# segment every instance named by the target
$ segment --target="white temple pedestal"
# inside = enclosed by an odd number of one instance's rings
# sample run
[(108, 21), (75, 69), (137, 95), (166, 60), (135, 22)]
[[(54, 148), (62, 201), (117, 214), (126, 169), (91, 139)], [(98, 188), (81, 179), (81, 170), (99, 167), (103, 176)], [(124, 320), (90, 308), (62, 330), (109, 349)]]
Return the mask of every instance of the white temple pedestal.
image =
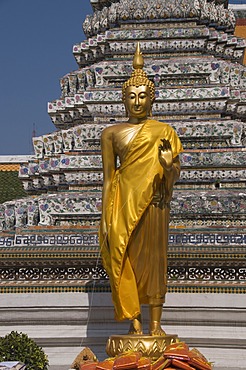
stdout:
[[(107, 357), (105, 350), (106, 342), (110, 335), (125, 334), (128, 330), (129, 322), (119, 323), (114, 321), (113, 307), (111, 301), (110, 293), (96, 293), (92, 294), (80, 293), (51, 293), (35, 294), (1, 294), (0, 309), (0, 336), (4, 336), (13, 330), (25, 333), (42, 347), (49, 358), (50, 370), (68, 370), (71, 364), (83, 347), (90, 347), (100, 360)], [(177, 333), (180, 339), (185, 341), (191, 348), (196, 347), (211, 361), (215, 363), (214, 370), (241, 370), (245, 369), (246, 331), (246, 302), (243, 294), (180, 294), (167, 294), (165, 305), (163, 309), (162, 325), (165, 331), (172, 333)], [(148, 309), (144, 307), (144, 318), (148, 317)], [(144, 329), (148, 327), (147, 321)]]

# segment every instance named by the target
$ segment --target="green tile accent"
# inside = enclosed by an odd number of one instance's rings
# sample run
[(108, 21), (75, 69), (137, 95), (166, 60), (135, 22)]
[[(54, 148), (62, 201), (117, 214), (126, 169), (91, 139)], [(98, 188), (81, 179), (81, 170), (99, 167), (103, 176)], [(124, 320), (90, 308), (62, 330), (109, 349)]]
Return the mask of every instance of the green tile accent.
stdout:
[(18, 177), (18, 171), (0, 171), (0, 203), (3, 203), (7, 201), (13, 200), (18, 198), (22, 198), (26, 196), (26, 193), (23, 188), (20, 180)]

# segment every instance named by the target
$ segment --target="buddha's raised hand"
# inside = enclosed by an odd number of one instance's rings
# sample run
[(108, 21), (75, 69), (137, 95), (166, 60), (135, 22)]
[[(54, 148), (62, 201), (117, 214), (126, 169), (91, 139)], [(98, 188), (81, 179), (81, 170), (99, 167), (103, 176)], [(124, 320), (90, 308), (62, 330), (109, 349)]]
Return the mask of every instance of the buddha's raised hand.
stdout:
[(173, 157), (171, 145), (169, 141), (170, 140), (162, 139), (161, 140), (162, 144), (159, 145), (159, 160), (162, 167), (168, 171), (170, 171), (172, 167), (173, 163)]

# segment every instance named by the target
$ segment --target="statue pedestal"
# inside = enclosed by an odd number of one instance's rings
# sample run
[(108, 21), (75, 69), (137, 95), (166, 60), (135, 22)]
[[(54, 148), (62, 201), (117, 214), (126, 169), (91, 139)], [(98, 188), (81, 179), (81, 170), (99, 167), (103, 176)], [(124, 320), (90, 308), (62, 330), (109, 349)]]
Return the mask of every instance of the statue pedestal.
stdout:
[(165, 336), (138, 335), (114, 335), (109, 338), (107, 342), (106, 348), (106, 352), (109, 357), (114, 357), (122, 353), (129, 351), (138, 351), (142, 353), (142, 355), (150, 358), (154, 360), (159, 358), (162, 355), (166, 348), (168, 346), (179, 341), (177, 335), (170, 334), (166, 334)]

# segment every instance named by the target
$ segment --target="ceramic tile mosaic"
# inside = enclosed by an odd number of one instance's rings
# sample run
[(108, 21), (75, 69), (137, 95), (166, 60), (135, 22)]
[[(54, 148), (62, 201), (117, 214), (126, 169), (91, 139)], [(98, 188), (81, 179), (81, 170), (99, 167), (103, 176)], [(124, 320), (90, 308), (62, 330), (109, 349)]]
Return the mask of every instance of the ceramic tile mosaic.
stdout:
[[(144, 52), (158, 51), (165, 52), (169, 50), (175, 51), (176, 50), (188, 52), (193, 50), (200, 51), (200, 52), (204, 50), (206, 45), (206, 39), (197, 39), (192, 40), (174, 39), (173, 41), (172, 39), (153, 41), (141, 41), (141, 50)], [(127, 52), (133, 54), (136, 47), (135, 43), (131, 42), (109, 42), (110, 53), (115, 54), (119, 52)]]
[[(171, 230), (169, 235), (170, 255), (177, 253), (183, 253), (180, 251), (184, 250), (197, 253), (201, 251), (205, 252), (208, 247), (212, 248), (223, 256), (224, 249), (228, 255), (227, 249), (229, 245), (232, 253), (236, 250), (237, 246), (241, 248), (240, 251), (243, 252), (246, 245), (246, 234), (236, 230), (237, 231), (225, 232), (226, 231), (212, 233), (200, 230), (201, 231), (185, 232), (174, 232)], [(0, 237), (0, 247), (4, 248), (16, 246), (17, 247), (34, 247), (42, 246), (48, 249), (50, 247), (58, 249), (63, 246), (73, 246), (75, 251), (79, 246), (90, 247), (96, 247), (95, 251), (99, 251), (98, 242), (99, 244), (98, 234), (97, 230), (93, 232), (67, 233), (25, 234), (17, 234), (13, 237)], [(239, 249), (235, 252), (239, 254)], [(83, 252), (87, 252), (85, 248)]]
[(102, 168), (102, 164), (101, 155), (87, 155), (89, 156), (83, 155), (71, 156), (66, 156), (62, 155), (60, 161), (60, 167), (62, 170), (73, 169), (91, 169), (91, 168), (95, 169), (99, 168), (100, 169)]
[(35, 137), (32, 139), (33, 145), (35, 156), (37, 158), (42, 158), (43, 156), (44, 145), (43, 141), (43, 137)]
[(76, 168), (76, 171), (72, 171), (66, 172), (64, 173), (65, 177), (66, 183), (71, 184), (86, 184), (88, 185), (92, 183), (101, 184), (103, 183), (103, 176), (102, 172), (92, 172), (91, 170), (89, 171), (84, 172), (78, 171)]
[(184, 27), (174, 28), (164, 27), (160, 29), (155, 29), (151, 28), (147, 29), (121, 30), (122, 29), (114, 30), (109, 30), (105, 32), (105, 40), (121, 40), (134, 39), (132, 40), (151, 39), (167, 38), (196, 37), (200, 37), (202, 36), (207, 37), (209, 34), (209, 30), (204, 26), (198, 26), (194, 25), (193, 27)]
[(24, 178), (28, 178), (29, 174), (28, 176), (29, 169), (28, 171), (29, 164), (28, 163), (24, 163), (20, 165), (19, 174), (19, 178), (23, 179)]
[[(231, 145), (242, 145), (241, 141), (245, 125), (242, 122), (230, 120), (201, 121), (197, 119), (193, 121), (170, 122), (181, 138), (198, 137), (202, 138), (207, 137), (224, 137), (230, 140)], [(57, 152), (54, 153), (60, 154), (67, 151), (76, 150), (84, 150), (90, 148), (90, 143), (96, 145), (95, 148), (98, 148), (99, 143), (102, 130), (109, 125), (107, 124), (101, 124), (93, 125), (83, 124), (67, 130), (62, 130), (57, 145), (54, 142), (54, 147)], [(28, 173), (35, 174), (35, 171), (41, 173), (46, 173), (52, 169), (53, 170), (58, 167), (57, 158), (53, 160), (43, 159), (30, 165), (33, 168), (29, 170), (29, 165), (24, 163), (20, 168), (19, 175), (21, 178), (28, 177)], [(43, 155), (51, 155), (50, 151), (46, 152), (45, 147), (43, 150)], [(53, 137), (56, 138), (57, 133), (53, 133)]]
[[(36, 199), (35, 203), (31, 202), (31, 211), (28, 210), (26, 200), (21, 200), (17, 202), (8, 202), (4, 204), (5, 210), (5, 229), (11, 229), (15, 226), (17, 221), (19, 226), (27, 224), (28, 219), (35, 220), (40, 220), (39, 225), (53, 225), (59, 215), (66, 216), (76, 215), (77, 218), (81, 215), (100, 215), (101, 209), (101, 197), (100, 193), (87, 194), (77, 193), (71, 193), (60, 193), (59, 197), (55, 194), (42, 195)], [(234, 215), (244, 214), (246, 209), (246, 194), (235, 190), (225, 191), (227, 190), (213, 191), (198, 191), (194, 194), (175, 190), (172, 202), (172, 215), (178, 215), (183, 217), (186, 214), (206, 215), (209, 214), (223, 214), (233, 211)], [(212, 178), (208, 170), (208, 178)], [(39, 210), (39, 215), (37, 212), (37, 203)], [(187, 172), (183, 171), (183, 176)], [(199, 171), (194, 175), (198, 175)], [(216, 171), (214, 171), (216, 176)]]
[(196, 213), (196, 215), (203, 214), (203, 215), (212, 214), (227, 214), (233, 212), (234, 215), (239, 214), (245, 214), (246, 208), (246, 193), (244, 192), (239, 193), (232, 191), (231, 192), (225, 191), (220, 191), (219, 193), (213, 192), (202, 192), (196, 195), (196, 199), (195, 202), (192, 194), (186, 194), (185, 198), (179, 193), (175, 190), (172, 202), (172, 214), (183, 214)]
[(180, 157), (182, 168), (187, 167), (197, 167), (197, 168), (205, 166), (226, 167), (231, 167), (235, 166), (236, 167), (240, 166), (244, 167), (246, 158), (246, 153), (242, 151), (237, 152), (235, 151), (232, 152), (228, 151), (221, 152), (204, 152), (194, 153), (190, 152), (181, 153)]
[(227, 180), (231, 180), (238, 181), (242, 180), (245, 181), (246, 179), (246, 170), (244, 169), (232, 169), (234, 168), (226, 169), (219, 169), (217, 168), (221, 165), (218, 165), (214, 168), (212, 167), (206, 170), (202, 169), (194, 169), (196, 170), (190, 169), (192, 170), (183, 169), (183, 170), (180, 177), (180, 181), (191, 180), (195, 182), (200, 182), (205, 180), (207, 181), (214, 182), (214, 180), (220, 181)]

